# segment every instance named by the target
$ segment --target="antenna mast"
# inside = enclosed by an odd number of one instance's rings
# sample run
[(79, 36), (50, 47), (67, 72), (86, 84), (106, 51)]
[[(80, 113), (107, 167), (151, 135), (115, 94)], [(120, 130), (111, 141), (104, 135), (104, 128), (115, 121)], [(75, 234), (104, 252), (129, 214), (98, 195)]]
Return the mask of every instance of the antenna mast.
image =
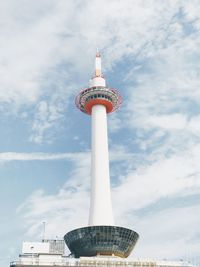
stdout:
[(45, 235), (46, 227), (46, 222), (44, 221), (42, 222), (43, 226), (43, 232), (42, 241), (46, 240), (45, 239)]

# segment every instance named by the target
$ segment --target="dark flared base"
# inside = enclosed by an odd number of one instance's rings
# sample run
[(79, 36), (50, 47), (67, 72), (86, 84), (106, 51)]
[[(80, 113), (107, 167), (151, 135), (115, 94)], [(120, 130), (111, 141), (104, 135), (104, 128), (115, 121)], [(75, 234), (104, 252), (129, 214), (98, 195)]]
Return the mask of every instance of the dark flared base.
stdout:
[(133, 249), (139, 237), (137, 233), (129, 229), (121, 227), (113, 226), (88, 226), (90, 227), (85, 227), (73, 230), (67, 233), (64, 237), (66, 243), (72, 254), (77, 258), (84, 256), (111, 255), (114, 256), (118, 256), (124, 258), (128, 257)]

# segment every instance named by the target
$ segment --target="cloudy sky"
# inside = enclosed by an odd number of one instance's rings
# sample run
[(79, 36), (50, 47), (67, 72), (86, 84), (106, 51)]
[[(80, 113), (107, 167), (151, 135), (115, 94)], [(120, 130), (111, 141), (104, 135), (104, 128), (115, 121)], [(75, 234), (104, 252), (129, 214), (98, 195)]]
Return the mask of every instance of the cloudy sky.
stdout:
[(90, 179), (90, 117), (77, 110), (74, 104), (74, 98), (79, 91), (88, 85), (88, 81), (93, 73), (95, 51), (97, 46), (102, 53), (103, 71), (109, 86), (119, 89), (123, 98), (123, 104), (119, 111), (108, 116), (110, 162), (113, 206), (116, 225), (126, 226), (136, 231), (141, 235), (132, 257), (140, 258), (190, 260), (195, 263), (199, 261), (200, 227), (200, 64), (200, 4), (199, 0), (72, 0), (0, 0), (0, 196), (1, 220), (0, 266), (5, 267), (12, 260), (16, 260), (21, 250), (22, 241), (40, 241), (43, 234), (43, 222), (46, 222), (46, 238), (61, 237), (71, 229), (87, 225), (88, 219)]

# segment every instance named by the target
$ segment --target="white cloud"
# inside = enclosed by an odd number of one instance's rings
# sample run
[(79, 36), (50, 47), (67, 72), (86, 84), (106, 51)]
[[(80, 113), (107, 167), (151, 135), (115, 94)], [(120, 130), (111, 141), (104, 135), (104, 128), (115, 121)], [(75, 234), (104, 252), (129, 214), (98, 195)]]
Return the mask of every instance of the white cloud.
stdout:
[[(63, 153), (54, 153), (36, 152), (28, 153), (8, 152), (1, 152), (0, 155), (0, 162), (19, 161), (32, 161), (37, 160), (41, 161), (56, 160), (64, 160), (77, 161), (82, 160), (82, 162), (84, 158), (88, 158), (90, 156), (90, 152), (83, 152)], [(127, 153), (122, 146), (117, 146), (111, 151), (110, 155), (111, 161), (117, 161), (126, 160), (131, 159), (132, 155), (131, 153)]]
[(42, 190), (38, 190), (31, 195), (23, 204), (18, 207), (17, 212), (23, 215), (25, 223), (24, 225), (27, 229), (27, 236), (37, 238), (41, 237), (42, 231), (42, 222), (45, 221), (47, 222), (46, 233), (47, 237), (55, 237), (55, 235), (62, 236), (68, 231), (73, 229), (77, 227), (83, 226), (87, 224), (87, 216), (89, 208), (89, 195), (88, 191), (90, 171), (90, 159), (89, 155), (85, 152), (84, 156), (75, 157), (73, 162), (74, 166), (73, 171), (69, 175), (68, 179), (62, 188), (61, 187), (55, 195), (48, 195)]
[(184, 115), (182, 114), (174, 114), (170, 115), (167, 115), (153, 116), (148, 119), (147, 123), (148, 123), (150, 127), (157, 127), (163, 129), (163, 128), (167, 130), (183, 130), (186, 126), (186, 119)]
[[(0, 39), (2, 45), (0, 53), (2, 59), (0, 63), (0, 73), (1, 77), (0, 88), (0, 102), (15, 104), (19, 106), (33, 104), (44, 96), (49, 96), (47, 105), (56, 107), (56, 102), (51, 100), (55, 95), (62, 101), (64, 97), (67, 102), (75, 87), (80, 81), (79, 76), (85, 79), (86, 69), (88, 74), (92, 72), (92, 57), (97, 46), (103, 51), (105, 67), (109, 68), (125, 57), (136, 55), (136, 59), (146, 59), (163, 49), (163, 45), (167, 42), (168, 47), (178, 36), (180, 39), (181, 25), (176, 21), (172, 21), (182, 6), (186, 11), (191, 9), (181, 1), (152, 1), (148, 2), (140, 1), (101, 1), (84, 1), (84, 5), (81, 1), (44, 1), (38, 5), (36, 1), (31, 1), (28, 6), (25, 1), (21, 0), (16, 3), (9, 1), (5, 4), (1, 4), (1, 23), (4, 25)], [(44, 142), (44, 134), (57, 124), (50, 121), (44, 122), (38, 118), (39, 114), (38, 107), (32, 128), (33, 132), (31, 140), (38, 143)], [(61, 110), (57, 110), (57, 116), (54, 121), (61, 119), (58, 113), (64, 114), (64, 101)], [(49, 107), (47, 116), (51, 116), (51, 111)], [(64, 75), (57, 75), (65, 69)]]
[(74, 161), (83, 157), (85, 157), (85, 153), (44, 153), (40, 152), (32, 153), (26, 153), (8, 152), (1, 152), (0, 155), (0, 161), (1, 163), (13, 161), (32, 161), (37, 160), (41, 161), (56, 160), (67, 160)]
[[(200, 173), (199, 162), (200, 158), (199, 154), (200, 148), (200, 146), (191, 147), (188, 151), (181, 152), (168, 158), (163, 157), (150, 165), (142, 166), (136, 170), (129, 173), (123, 181), (123, 183), (114, 188), (115, 204), (117, 208), (115, 209), (118, 220), (126, 217), (126, 214), (139, 210), (157, 202), (158, 201), (163, 198), (168, 198), (184, 196), (192, 194), (198, 194), (200, 190)], [(120, 199), (116, 196), (120, 195)]]
[(199, 217), (196, 215), (200, 212), (200, 207), (198, 203), (195, 204), (188, 207), (171, 207), (158, 212), (150, 212), (144, 216), (138, 217), (136, 220), (135, 227), (140, 234), (140, 238), (132, 255), (134, 257), (162, 259), (166, 258), (171, 259), (181, 259), (190, 261), (196, 257), (198, 257), (198, 243), (196, 237), (199, 233)]
[[(58, 124), (58, 120), (59, 120), (64, 117), (62, 116), (63, 110), (63, 106), (59, 103), (51, 103), (47, 103), (47, 101), (40, 101), (37, 106), (37, 110), (35, 114), (34, 115), (34, 120), (32, 124), (32, 134), (30, 138), (30, 140), (35, 142), (39, 144), (43, 142), (44, 136), (46, 143), (48, 140), (49, 142), (47, 134), (45, 137), (46, 132), (53, 127)], [(52, 137), (52, 135), (50, 139), (51, 141)]]

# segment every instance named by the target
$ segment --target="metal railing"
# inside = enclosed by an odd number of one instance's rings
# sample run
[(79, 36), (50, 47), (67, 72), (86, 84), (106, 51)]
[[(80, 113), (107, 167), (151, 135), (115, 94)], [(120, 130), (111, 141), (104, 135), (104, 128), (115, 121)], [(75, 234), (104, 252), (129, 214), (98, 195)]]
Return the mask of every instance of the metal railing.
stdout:
[(76, 267), (192, 267), (192, 265), (187, 263), (171, 262), (165, 262), (147, 261), (126, 261), (116, 260), (110, 261), (104, 260), (106, 261), (100, 260), (94, 261), (90, 260), (86, 261), (72, 260), (67, 259), (60, 261), (45, 261), (38, 259), (28, 259), (30, 260), (25, 261), (27, 260), (14, 261), (10, 263), (10, 267), (14, 267), (35, 266), (64, 266), (69, 267), (67, 266)]
[(48, 261), (34, 260), (30, 260), (26, 261), (23, 260), (19, 261), (14, 261), (10, 263), (10, 267), (19, 266), (17, 267), (22, 266), (80, 266), (77, 263), (65, 261)]

